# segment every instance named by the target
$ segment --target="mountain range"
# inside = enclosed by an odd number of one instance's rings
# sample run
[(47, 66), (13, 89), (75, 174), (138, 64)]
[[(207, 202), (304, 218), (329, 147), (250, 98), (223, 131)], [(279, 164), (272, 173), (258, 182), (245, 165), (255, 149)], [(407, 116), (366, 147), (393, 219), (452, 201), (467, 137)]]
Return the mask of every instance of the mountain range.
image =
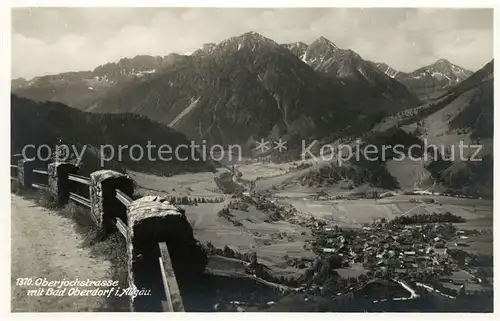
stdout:
[(125, 58), (116, 63), (108, 63), (97, 67), (91, 71), (67, 72), (59, 74), (36, 77), (28, 81), (22, 78), (13, 79), (11, 84), (13, 93), (33, 100), (42, 101), (56, 101), (78, 109), (85, 110), (103, 96), (109, 90), (119, 90), (126, 83), (134, 79), (138, 79), (158, 72), (163, 68), (177, 61), (181, 56), (176, 54), (172, 54), (164, 57), (142, 55), (131, 58)]
[[(361, 158), (352, 160), (339, 166), (338, 161), (311, 161), (308, 167), (304, 167), (277, 178), (259, 181), (258, 189), (262, 191), (270, 188), (281, 191), (310, 189), (312, 193), (319, 190), (338, 192), (344, 190), (363, 193), (372, 189), (413, 191), (417, 189), (430, 191), (493, 198), (493, 122), (494, 117), (493, 90), (493, 60), (464, 81), (452, 87), (437, 99), (414, 108), (406, 109), (382, 119), (369, 130), (359, 131), (352, 136), (345, 136), (337, 140), (322, 140), (320, 145), (327, 143), (332, 145), (345, 144), (357, 141), (377, 146), (380, 152), (387, 146), (401, 145), (407, 148), (415, 144), (422, 146), (421, 156), (424, 161), (408, 159), (395, 160), (390, 157), (378, 162), (367, 162)], [(462, 160), (458, 149), (461, 144), (468, 146), (463, 151), (464, 157), (472, 157), (480, 144), (480, 149), (474, 160)], [(424, 150), (425, 145), (437, 147), (437, 154), (431, 149)], [(312, 150), (313, 154), (318, 155), (320, 150)]]
[[(407, 189), (418, 187), (424, 189), (432, 188), (437, 191), (443, 191), (474, 196), (493, 197), (493, 133), (494, 127), (493, 76), (494, 62), (491, 61), (463, 81), (454, 85), (437, 99), (413, 109), (403, 111), (393, 116), (385, 118), (373, 128), (373, 132), (383, 133), (395, 128), (399, 128), (430, 146), (437, 146), (439, 154), (437, 158), (431, 150), (427, 151), (429, 161), (423, 163), (408, 161), (390, 161), (385, 164), (388, 171), (399, 183), (400, 187)], [(459, 148), (461, 144), (467, 146), (463, 151), (463, 155), (474, 159), (465, 160), (461, 158)]]
[(305, 60), (299, 50), (294, 51), (255, 32), (250, 32), (216, 44), (207, 44), (189, 56), (173, 54), (163, 57), (139, 56), (100, 66), (91, 71), (66, 73), (35, 78), (29, 81), (18, 79), (12, 81), (12, 90), (17, 95), (39, 101), (50, 100), (57, 101), (82, 110), (105, 113), (135, 113), (146, 116), (185, 133), (189, 138), (222, 144), (251, 142), (257, 139), (279, 135), (288, 137), (321, 136), (341, 131), (354, 121), (361, 121), (381, 113), (391, 113), (416, 106), (420, 101), (404, 87), (350, 50), (329, 50), (335, 46), (324, 38), (320, 38), (307, 47)]
[(445, 59), (438, 59), (435, 63), (419, 68), (412, 72), (407, 73), (398, 71), (384, 63), (373, 63), (387, 75), (397, 80), (408, 88), (413, 93), (422, 100), (427, 100), (438, 97), (443, 94), (449, 89), (471, 76), (473, 72), (456, 65)]
[[(362, 137), (368, 133), (385, 131), (398, 127), (411, 133), (418, 132), (420, 137), (450, 146), (459, 142), (459, 138), (469, 142), (482, 141), (487, 148), (482, 152), (487, 158), (492, 155), (493, 109), (493, 61), (474, 73), (443, 59), (409, 73), (399, 71), (384, 63), (377, 63), (364, 59), (357, 53), (349, 49), (342, 49), (323, 36), (310, 44), (300, 42), (280, 44), (255, 32), (249, 32), (217, 43), (207, 43), (190, 55), (170, 54), (164, 57), (138, 56), (99, 66), (91, 71), (73, 72), (37, 77), (30, 80), (12, 79), (13, 105), (15, 115), (23, 115), (24, 119), (51, 141), (61, 133), (74, 140), (85, 136), (82, 128), (75, 137), (68, 128), (47, 120), (57, 132), (30, 123), (26, 115), (37, 111), (45, 119), (59, 119), (64, 124), (86, 118), (85, 125), (100, 135), (108, 136), (111, 126), (121, 133), (118, 122), (126, 122), (133, 128), (151, 127), (152, 131), (140, 129), (126, 134), (128, 140), (144, 140), (144, 133), (152, 134), (159, 139), (174, 140), (177, 144), (186, 139), (224, 145), (238, 143), (255, 155), (254, 147), (257, 140), (283, 138), (289, 142), (290, 152), (298, 147), (300, 139), (318, 138), (324, 142), (331, 142), (344, 137)], [(492, 171), (488, 164), (439, 163), (428, 167), (409, 170), (403, 165), (389, 162), (383, 165), (393, 177), (403, 185), (405, 180), (401, 175), (409, 175), (412, 185), (416, 180), (412, 172), (416, 170), (447, 186), (456, 186), (457, 182), (472, 188), (479, 188), (477, 177), (483, 177)], [(18, 97), (47, 102), (50, 112), (35, 103)], [(18, 133), (15, 137), (37, 137), (34, 131), (30, 134)], [(13, 127), (21, 126), (20, 116), (14, 116)], [(91, 145), (99, 142), (92, 133)], [(56, 102), (81, 110), (70, 109)], [(60, 119), (59, 113), (67, 115)]]
[[(445, 59), (440, 59), (435, 63), (418, 69), (409, 73), (398, 71), (384, 63), (376, 63), (362, 59), (360, 55), (349, 49), (342, 49), (324, 37), (320, 37), (309, 45), (302, 42), (280, 44), (316, 71), (329, 76), (344, 86), (343, 91), (353, 90), (358, 99), (357, 104), (371, 104), (383, 110), (395, 110), (418, 104), (419, 100), (426, 100), (444, 93), (448, 89), (470, 76), (472, 72), (451, 63)], [(165, 57), (141, 55), (131, 58), (125, 58), (115, 63), (108, 63), (97, 67), (90, 71), (72, 72), (36, 77), (30, 80), (19, 78), (12, 80), (12, 91), (20, 96), (39, 101), (56, 101), (83, 110), (92, 110), (103, 97), (122, 92), (124, 87), (131, 83), (138, 83), (146, 79), (160, 75), (165, 71), (188, 61), (203, 57), (212, 56), (219, 44), (207, 43), (190, 55), (169, 54)], [(249, 33), (236, 37), (244, 43), (248, 35), (257, 33)], [(268, 45), (276, 45), (275, 41), (267, 41)], [(358, 90), (362, 90), (366, 93), (359, 96)], [(259, 34), (259, 38), (266, 38)]]
[(303, 43), (293, 43), (283, 45), (296, 55), (303, 61), (315, 70), (328, 76), (333, 79), (340, 79), (342, 83), (345, 87), (354, 88), (363, 93), (357, 95), (359, 101), (365, 101), (374, 105), (374, 106), (381, 105), (385, 106), (393, 111), (407, 108), (419, 104), (419, 100), (406, 88), (401, 83), (382, 72), (370, 62), (364, 59), (357, 53), (349, 49), (342, 49), (329, 40), (324, 37), (320, 37), (308, 46)]
[[(451, 154), (451, 150), (462, 143), (469, 146), (481, 146), (474, 160), (465, 161), (457, 157), (452, 162), (441, 159), (436, 160), (427, 167), (434, 181), (462, 194), (485, 196), (489, 198), (493, 198), (493, 147), (494, 117), (493, 60), (462, 82), (451, 87), (440, 99), (429, 105), (428, 111), (423, 110), (418, 114), (419, 121), (408, 125), (408, 130), (418, 129), (421, 138), (425, 138), (430, 144), (444, 145), (448, 150), (447, 154)], [(477, 148), (470, 147), (465, 150), (464, 154), (470, 156)], [(446, 155), (448, 159), (450, 155)]]

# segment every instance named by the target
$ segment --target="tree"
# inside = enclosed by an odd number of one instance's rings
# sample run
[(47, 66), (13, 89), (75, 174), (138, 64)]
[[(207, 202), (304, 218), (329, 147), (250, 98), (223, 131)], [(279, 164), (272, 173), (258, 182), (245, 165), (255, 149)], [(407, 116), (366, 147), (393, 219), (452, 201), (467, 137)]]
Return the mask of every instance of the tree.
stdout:
[(257, 254), (256, 252), (252, 252), (251, 254), (250, 261), (250, 265), (248, 266), (252, 267), (256, 267), (258, 263)]
[(234, 258), (234, 254), (235, 254), (233, 250), (226, 245), (225, 245), (223, 249), (223, 255), (229, 258)]
[(365, 283), (368, 281), (368, 276), (364, 274), (362, 274), (358, 276), (358, 283), (364, 284)]

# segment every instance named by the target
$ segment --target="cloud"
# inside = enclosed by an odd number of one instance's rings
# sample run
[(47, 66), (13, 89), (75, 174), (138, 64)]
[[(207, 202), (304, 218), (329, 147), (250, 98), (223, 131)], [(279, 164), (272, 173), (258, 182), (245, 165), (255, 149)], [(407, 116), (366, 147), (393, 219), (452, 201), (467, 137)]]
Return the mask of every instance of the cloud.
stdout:
[(172, 52), (184, 53), (193, 51), (208, 42), (217, 42), (248, 31), (257, 31), (278, 42), (290, 42), (303, 41), (309, 43), (321, 36), (325, 36), (342, 48), (349, 48), (359, 53), (363, 58), (387, 63), (397, 69), (409, 71), (431, 63), (440, 58), (445, 58), (472, 71), (477, 69), (493, 58), (493, 9), (463, 9), (343, 8), (234, 9), (214, 8), (18, 8), (12, 10), (12, 77), (28, 77), (70, 71), (92, 69), (104, 63), (141, 54), (166, 55)]

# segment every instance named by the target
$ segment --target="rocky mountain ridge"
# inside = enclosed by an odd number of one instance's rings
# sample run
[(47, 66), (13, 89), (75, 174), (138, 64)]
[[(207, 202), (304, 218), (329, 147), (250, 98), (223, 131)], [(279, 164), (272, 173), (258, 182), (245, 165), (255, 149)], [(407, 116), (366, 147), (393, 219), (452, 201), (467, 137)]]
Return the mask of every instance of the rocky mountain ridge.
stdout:
[(446, 59), (438, 59), (435, 63), (419, 68), (412, 72), (407, 73), (398, 71), (384, 63), (373, 63), (382, 71), (389, 76), (397, 80), (407, 87), (409, 90), (422, 100), (427, 100), (435, 98), (444, 93), (455, 85), (463, 81), (472, 75), (473, 72), (452, 63)]

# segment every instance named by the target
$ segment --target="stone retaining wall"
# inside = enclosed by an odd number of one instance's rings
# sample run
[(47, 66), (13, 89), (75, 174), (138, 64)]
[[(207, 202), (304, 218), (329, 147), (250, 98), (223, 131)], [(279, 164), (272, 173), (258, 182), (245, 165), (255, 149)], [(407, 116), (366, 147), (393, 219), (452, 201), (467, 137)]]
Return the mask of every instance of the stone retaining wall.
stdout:
[(207, 262), (207, 258), (201, 247), (194, 237), (192, 228), (185, 215), (163, 198), (156, 196), (146, 196), (131, 203), (127, 210), (128, 222), (128, 227), (130, 242), (128, 243), (129, 283), (130, 287), (152, 289), (152, 297), (138, 297), (130, 301), (133, 311), (161, 311), (162, 307), (158, 303), (166, 299), (162, 283), (157, 281), (161, 276), (159, 261), (159, 249), (157, 243), (166, 241), (177, 280), (181, 291), (188, 290), (189, 284), (204, 272)]

